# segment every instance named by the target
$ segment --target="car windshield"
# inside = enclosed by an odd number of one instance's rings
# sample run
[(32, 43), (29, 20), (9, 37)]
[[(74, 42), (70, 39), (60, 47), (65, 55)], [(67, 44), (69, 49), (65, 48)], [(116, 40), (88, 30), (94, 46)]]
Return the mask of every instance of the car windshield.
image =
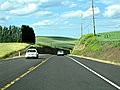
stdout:
[(61, 49), (59, 52), (63, 52)]
[(26, 52), (36, 52), (36, 50), (29, 50)]

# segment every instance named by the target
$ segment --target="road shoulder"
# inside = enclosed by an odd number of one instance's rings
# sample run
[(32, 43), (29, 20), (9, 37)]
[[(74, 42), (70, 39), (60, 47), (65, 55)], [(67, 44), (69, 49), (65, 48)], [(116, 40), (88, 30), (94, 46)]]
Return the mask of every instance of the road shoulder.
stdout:
[(117, 63), (110, 61), (103, 60), (95, 58), (88, 57), (76, 55), (71, 55), (69, 56), (74, 56), (87, 59), (100, 62), (106, 63), (114, 65), (116, 65), (120, 66), (120, 63)]

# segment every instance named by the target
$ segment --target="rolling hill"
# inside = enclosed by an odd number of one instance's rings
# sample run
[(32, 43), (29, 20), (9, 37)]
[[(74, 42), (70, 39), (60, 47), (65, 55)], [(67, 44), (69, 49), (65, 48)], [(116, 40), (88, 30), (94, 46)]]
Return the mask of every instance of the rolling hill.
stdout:
[(68, 37), (64, 37), (50, 36), (37, 36), (36, 39), (36, 44), (38, 44), (50, 46), (56, 48), (70, 49), (74, 49), (73, 48), (77, 39)]

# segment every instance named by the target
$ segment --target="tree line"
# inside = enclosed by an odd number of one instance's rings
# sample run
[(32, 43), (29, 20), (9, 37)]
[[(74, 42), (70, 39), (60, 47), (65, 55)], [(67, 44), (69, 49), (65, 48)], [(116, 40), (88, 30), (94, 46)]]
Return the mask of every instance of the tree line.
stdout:
[(18, 42), (22, 43), (20, 42), (31, 43), (35, 43), (35, 34), (33, 28), (29, 27), (31, 26), (25, 25), (20, 26), (22, 27), (13, 26), (5, 27), (7, 26), (2, 27), (0, 24), (0, 43), (5, 43), (14, 42)]

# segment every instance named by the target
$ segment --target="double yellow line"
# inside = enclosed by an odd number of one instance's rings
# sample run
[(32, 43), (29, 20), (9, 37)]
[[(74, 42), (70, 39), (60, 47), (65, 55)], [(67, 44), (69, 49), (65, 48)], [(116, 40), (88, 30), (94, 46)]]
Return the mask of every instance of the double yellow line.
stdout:
[(10, 82), (10, 83), (6, 85), (2, 88), (0, 90), (4, 90), (8, 88), (9, 87), (22, 78), (37, 68), (43, 64), (51, 58), (54, 56), (52, 56), (48, 58), (43, 61), (37, 65), (36, 66), (32, 66), (32, 67), (28, 69), (29, 70), (14, 80)]

